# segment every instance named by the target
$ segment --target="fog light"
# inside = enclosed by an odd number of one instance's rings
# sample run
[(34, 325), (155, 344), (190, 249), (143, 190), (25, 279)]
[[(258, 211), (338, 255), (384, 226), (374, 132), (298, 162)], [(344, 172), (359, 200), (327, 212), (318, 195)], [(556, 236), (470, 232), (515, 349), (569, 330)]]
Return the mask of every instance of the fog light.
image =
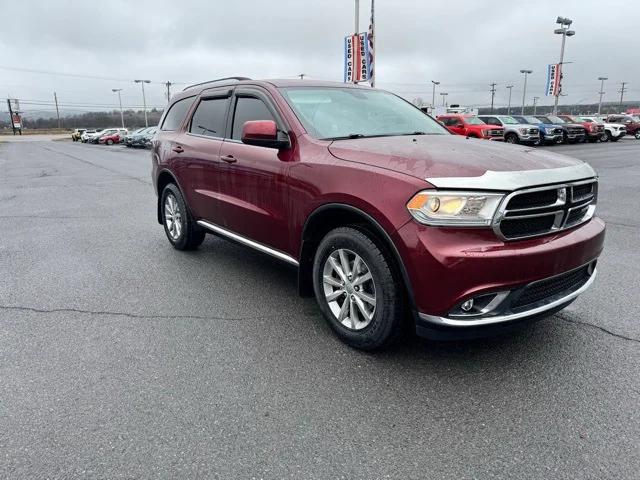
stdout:
[(473, 307), (474, 303), (474, 299), (470, 299), (461, 304), (461, 309), (466, 312), (470, 311)]

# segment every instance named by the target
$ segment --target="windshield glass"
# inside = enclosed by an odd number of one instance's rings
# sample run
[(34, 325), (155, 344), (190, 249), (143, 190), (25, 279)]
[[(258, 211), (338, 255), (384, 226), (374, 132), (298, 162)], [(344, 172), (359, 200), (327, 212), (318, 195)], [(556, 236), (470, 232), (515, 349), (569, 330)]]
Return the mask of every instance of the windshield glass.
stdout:
[(464, 121), (466, 124), (475, 125), (482, 125), (486, 123), (477, 117), (464, 117)]
[(546, 117), (547, 118), (551, 121), (550, 123), (560, 124), (567, 123), (559, 117), (551, 115)]
[(527, 116), (523, 117), (526, 122), (526, 123), (533, 124), (542, 124), (543, 122), (539, 119), (535, 117), (530, 116)]
[(505, 124), (517, 124), (519, 123), (515, 118), (508, 116), (503, 116), (499, 118)]
[(386, 91), (332, 87), (293, 87), (282, 89), (283, 95), (307, 131), (317, 139), (331, 139), (418, 134), (448, 134), (447, 130), (436, 121), (408, 102)]

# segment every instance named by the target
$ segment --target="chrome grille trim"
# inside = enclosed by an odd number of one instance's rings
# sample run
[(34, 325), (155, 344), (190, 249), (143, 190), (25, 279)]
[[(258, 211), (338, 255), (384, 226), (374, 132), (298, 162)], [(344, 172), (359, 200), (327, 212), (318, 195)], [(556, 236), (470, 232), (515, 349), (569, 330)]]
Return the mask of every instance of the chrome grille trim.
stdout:
[[(597, 178), (592, 178), (587, 180), (519, 190), (512, 192), (503, 199), (494, 217), (492, 224), (494, 231), (499, 238), (505, 241), (519, 240), (546, 235), (575, 227), (591, 219), (595, 212), (597, 197)], [(543, 216), (553, 216), (554, 220), (551, 227), (544, 232), (515, 236), (505, 235), (501, 228), (501, 222), (522, 219), (534, 219)], [(549, 190), (557, 190), (556, 201), (547, 205), (507, 209), (510, 201), (520, 195), (547, 191)], [(591, 191), (585, 195), (574, 197), (574, 188), (588, 184), (593, 184)], [(572, 212), (588, 207), (583, 216), (568, 222)]]

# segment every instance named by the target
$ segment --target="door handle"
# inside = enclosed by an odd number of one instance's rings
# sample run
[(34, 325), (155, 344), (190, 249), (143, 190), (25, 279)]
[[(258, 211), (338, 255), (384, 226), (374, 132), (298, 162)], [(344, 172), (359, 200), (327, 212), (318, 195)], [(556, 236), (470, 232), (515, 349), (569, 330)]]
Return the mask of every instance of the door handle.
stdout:
[(221, 157), (221, 160), (229, 164), (237, 162), (237, 159), (232, 155), (229, 155)]
[(177, 153), (182, 153), (184, 150), (182, 146), (178, 145), (173, 148), (173, 151)]

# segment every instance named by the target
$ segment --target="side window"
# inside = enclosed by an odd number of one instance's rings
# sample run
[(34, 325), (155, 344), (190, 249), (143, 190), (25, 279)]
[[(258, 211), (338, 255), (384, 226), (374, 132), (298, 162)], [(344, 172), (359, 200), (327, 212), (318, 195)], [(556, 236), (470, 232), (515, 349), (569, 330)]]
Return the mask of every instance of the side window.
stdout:
[(198, 105), (192, 118), (189, 131), (196, 134), (220, 138), (224, 138), (227, 111), (229, 98), (221, 98), (203, 99)]
[(274, 117), (263, 101), (257, 98), (249, 97), (238, 97), (237, 99), (233, 122), (232, 138), (236, 140), (240, 140), (242, 135), (242, 129), (245, 122), (256, 120), (270, 120), (277, 121)]
[(173, 104), (164, 119), (161, 130), (166, 131), (173, 131), (179, 128), (183, 121), (187, 111), (193, 102), (194, 97), (190, 97), (178, 101)]
[(498, 118), (494, 117), (487, 117), (489, 118), (481, 119), (486, 123), (492, 125), (502, 125), (502, 124)]

